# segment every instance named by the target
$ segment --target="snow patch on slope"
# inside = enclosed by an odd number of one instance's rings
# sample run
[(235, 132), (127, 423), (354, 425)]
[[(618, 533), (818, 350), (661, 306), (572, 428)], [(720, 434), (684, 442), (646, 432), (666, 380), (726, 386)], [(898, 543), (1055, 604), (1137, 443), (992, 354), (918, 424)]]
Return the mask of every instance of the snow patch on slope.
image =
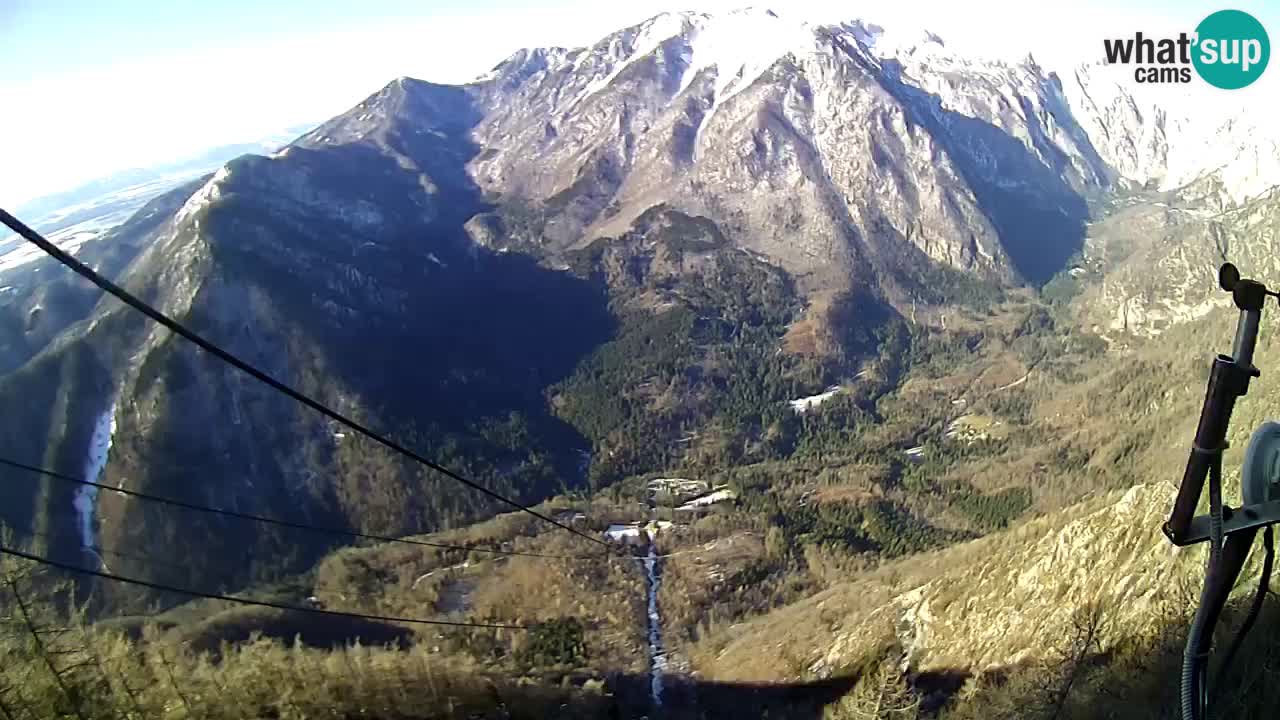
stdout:
[(711, 106), (703, 116), (696, 130), (693, 145), (695, 155), (700, 146), (702, 133), (718, 109), (733, 96), (751, 86), (771, 67), (788, 55), (799, 59), (816, 53), (816, 30), (807, 23), (784, 20), (773, 12), (748, 9), (714, 17), (700, 16), (684, 58), (687, 63), (677, 94), (683, 93), (701, 72), (714, 72), (714, 86)]
[[(594, 78), (567, 105), (571, 108), (591, 95), (607, 87), (632, 64), (651, 55), (669, 40), (683, 35), (688, 42), (681, 55), (684, 67), (676, 94), (684, 93), (701, 71), (714, 71), (714, 95), (712, 108), (751, 85), (779, 60), (789, 54), (798, 56), (816, 53), (816, 29), (808, 23), (784, 19), (770, 10), (745, 9), (717, 15), (687, 12), (660, 14), (641, 26), (628, 53), (621, 44), (623, 39), (615, 39), (607, 51), (619, 57), (606, 74)], [(588, 57), (584, 54), (575, 61), (575, 68)]]
[(685, 503), (677, 508), (679, 510), (691, 510), (700, 507), (708, 506), (728, 500), (732, 500), (737, 498), (736, 494), (733, 490), (726, 488), (722, 488), (703, 496), (696, 498)]
[(812, 409), (816, 408), (839, 393), (842, 388), (838, 385), (827, 388), (823, 393), (787, 401), (789, 405), (796, 414), (802, 414)]
[[(103, 413), (98, 416), (91, 437), (85, 462), (84, 477), (85, 482), (98, 482), (107, 462), (116, 428), (115, 416), (116, 404), (114, 400)], [(98, 487), (85, 485), (78, 488), (72, 501), (77, 515), (82, 548), (96, 554), (95, 548), (97, 544), (94, 523), (95, 510)]]
[(203, 187), (191, 196), (178, 212), (174, 221), (175, 225), (180, 224), (200, 210), (219, 198), (221, 191), (220, 184), (231, 176), (229, 167), (223, 165)]
[[(685, 32), (687, 18), (684, 14), (670, 13), (663, 13), (644, 23), (637, 34), (629, 53), (622, 47), (622, 38), (615, 38), (608, 49), (608, 53), (621, 57), (605, 75), (594, 78), (568, 105), (571, 108), (589, 96), (607, 87), (628, 67), (634, 62), (651, 54), (664, 42)], [(585, 54), (576, 60), (574, 70), (577, 71), (577, 65), (585, 58)]]
[(946, 49), (944, 41), (937, 34), (922, 28), (896, 28), (889, 30), (876, 25), (859, 21), (842, 25), (845, 30), (852, 33), (858, 41), (872, 49), (875, 55), (882, 57), (903, 58), (909, 57), (915, 60), (935, 59), (953, 61), (961, 58)]
[(714, 103), (718, 104), (751, 85), (780, 59), (789, 54), (814, 54), (816, 37), (813, 27), (806, 23), (784, 20), (771, 11), (742, 10), (715, 17), (701, 16), (696, 23), (686, 56), (687, 64), (678, 93), (684, 91), (700, 71), (712, 68), (716, 70)]

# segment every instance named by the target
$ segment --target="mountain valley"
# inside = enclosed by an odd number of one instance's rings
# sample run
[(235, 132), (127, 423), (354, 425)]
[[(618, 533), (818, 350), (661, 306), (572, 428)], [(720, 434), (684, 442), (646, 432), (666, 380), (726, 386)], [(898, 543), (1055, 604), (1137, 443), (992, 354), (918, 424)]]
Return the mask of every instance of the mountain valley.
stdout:
[[(1210, 359), (1229, 348), (1235, 310), (1214, 279), (1224, 260), (1265, 281), (1279, 274), (1280, 149), (1269, 132), (1238, 121), (1219, 125), (1146, 106), (1096, 67), (1064, 70), (957, 55), (935, 34), (905, 37), (865, 21), (809, 26), (761, 9), (719, 14), (665, 13), (582, 48), (525, 48), (464, 86), (400, 78), (271, 155), (244, 155), (152, 199), (125, 221), (76, 249), (78, 259), (275, 378), (472, 480), (590, 535), (643, 539), (612, 554), (465, 488), (240, 374), (45, 258), (0, 270), (0, 457), (198, 506), (455, 547), (353, 542), (326, 534), (166, 507), (104, 488), (93, 494), (8, 468), (0, 488), (0, 519), (13, 543), (64, 563), (173, 586), (382, 617), (351, 625), (83, 578), (66, 590), (94, 623), (84, 644), (141, 685), (178, 666), (205, 697), (235, 697), (201, 714), (152, 686), (134, 704), (185, 708), (172, 717), (313, 716), (351, 696), (374, 717), (875, 717), (1174, 717), (1177, 655), (1204, 555), (1171, 547), (1159, 532), (1186, 457)], [(1273, 408), (1271, 319), (1264, 314), (1257, 383), (1237, 409), (1225, 463), (1231, 488), (1250, 432)], [(1255, 683), (1280, 646), (1257, 631), (1236, 689)], [(530, 626), (534, 632), (409, 627), (388, 616)], [(1232, 717), (1264, 717), (1271, 689)], [(0, 638), (0, 652), (31, 660), (20, 642)], [(107, 684), (102, 708), (128, 695)], [(554, 558), (486, 554), (487, 547)]]

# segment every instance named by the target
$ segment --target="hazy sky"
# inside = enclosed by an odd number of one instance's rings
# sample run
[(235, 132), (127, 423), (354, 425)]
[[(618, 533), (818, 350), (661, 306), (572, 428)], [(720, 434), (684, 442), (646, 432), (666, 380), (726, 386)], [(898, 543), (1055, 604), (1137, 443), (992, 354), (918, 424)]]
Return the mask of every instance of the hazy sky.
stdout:
[[(762, 3), (569, 0), (535, 4), (495, 0), (0, 0), (0, 206), (9, 206), (119, 169), (173, 159), (221, 143), (247, 141), (296, 123), (322, 120), (339, 113), (402, 74), (440, 82), (468, 81), (520, 47), (588, 44), (609, 32), (668, 9), (722, 10)], [(951, 48), (1016, 57), (1031, 51), (1047, 67), (1100, 58), (1103, 36), (1190, 30), (1209, 12), (1231, 6), (1253, 12), (1280, 42), (1280, 1), (1239, 0), (1228, 5), (1184, 0), (1066, 0), (1044, 3), (1033, 0), (909, 0), (873, 1), (788, 0), (772, 6), (778, 13), (817, 22), (862, 18), (891, 27), (926, 27), (940, 34)], [(1277, 95), (1279, 69), (1270, 69), (1259, 83), (1243, 92)]]

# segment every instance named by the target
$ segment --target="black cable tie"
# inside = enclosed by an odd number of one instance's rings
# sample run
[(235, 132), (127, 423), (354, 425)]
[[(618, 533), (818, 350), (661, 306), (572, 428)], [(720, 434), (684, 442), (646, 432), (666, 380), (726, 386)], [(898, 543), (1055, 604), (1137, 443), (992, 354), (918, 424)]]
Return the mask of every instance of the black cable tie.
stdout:
[(1230, 444), (1224, 441), (1222, 445), (1215, 449), (1204, 448), (1193, 442), (1192, 447), (1192, 452), (1202, 455), (1213, 456), (1219, 456), (1223, 454), (1225, 450), (1229, 448)]

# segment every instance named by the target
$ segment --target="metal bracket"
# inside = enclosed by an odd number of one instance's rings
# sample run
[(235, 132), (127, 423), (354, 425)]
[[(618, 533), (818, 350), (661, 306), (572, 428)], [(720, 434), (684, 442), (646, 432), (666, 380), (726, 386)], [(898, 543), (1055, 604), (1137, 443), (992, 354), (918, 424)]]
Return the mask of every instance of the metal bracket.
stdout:
[[(1280, 500), (1273, 500), (1268, 502), (1239, 508), (1224, 508), (1223, 532), (1225, 537), (1238, 532), (1255, 529), (1272, 524), (1280, 523)], [(1210, 534), (1210, 525), (1211, 519), (1209, 515), (1200, 515), (1193, 518), (1186, 533), (1178, 537), (1170, 537), (1171, 541), (1177, 546), (1186, 546), (1208, 541)]]

